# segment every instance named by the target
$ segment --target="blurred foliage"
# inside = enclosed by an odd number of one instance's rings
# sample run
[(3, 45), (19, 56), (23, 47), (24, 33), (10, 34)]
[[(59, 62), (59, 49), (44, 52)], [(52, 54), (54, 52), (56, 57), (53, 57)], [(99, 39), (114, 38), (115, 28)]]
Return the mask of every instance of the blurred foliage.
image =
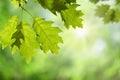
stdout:
[[(1, 0), (0, 3), (0, 29), (2, 25), (2, 24), (6, 22), (7, 20), (5, 19), (8, 19), (9, 15), (7, 14), (10, 14), (9, 5), (9, 1), (7, 0)], [(7, 2), (7, 6), (6, 4)]]
[[(62, 27), (60, 27), (63, 31), (63, 33), (59, 34), (62, 36), (64, 43), (59, 45), (60, 47), (59, 55), (54, 55), (49, 52), (50, 53), (44, 54), (43, 53), (43, 52), (39, 50), (37, 55), (33, 59), (31, 63), (27, 65), (23, 58), (22, 59), (18, 53), (11, 55), (10, 51), (11, 52), (9, 47), (8, 47), (3, 50), (1, 46), (0, 49), (0, 80), (120, 80), (120, 35), (120, 23), (114, 23), (104, 24), (102, 20), (94, 15), (95, 11), (96, 5), (93, 4), (89, 2), (82, 0), (78, 0), (78, 4), (82, 5), (81, 6), (80, 8), (82, 9), (85, 14), (84, 17), (84, 23), (83, 28), (77, 28), (75, 29), (71, 28), (68, 30), (65, 29), (62, 22), (61, 22), (59, 17), (53, 16), (50, 12), (46, 10), (46, 11), (41, 8), (41, 12), (38, 11), (38, 9), (34, 9), (35, 12), (48, 20), (52, 20), (56, 23), (53, 25), (58, 25)], [(10, 11), (8, 0), (1, 0), (0, 3), (0, 24), (4, 24), (3, 23), (7, 21), (8, 17), (17, 9)], [(30, 21), (30, 20), (29, 16), (23, 17), (27, 20)], [(35, 4), (31, 4), (27, 6), (35, 5), (33, 6), (39, 6)], [(32, 9), (30, 13), (33, 13)], [(45, 16), (48, 15), (49, 13), (49, 16)], [(23, 14), (26, 15), (26, 13)]]
[[(104, 23), (108, 23), (119, 22), (120, 20), (120, 14), (119, 16), (120, 12), (120, 7), (119, 0), (89, 0), (92, 2), (96, 4), (97, 6), (96, 11), (96, 15), (99, 17), (103, 18)], [(99, 4), (98, 5), (98, 3), (99, 3)]]

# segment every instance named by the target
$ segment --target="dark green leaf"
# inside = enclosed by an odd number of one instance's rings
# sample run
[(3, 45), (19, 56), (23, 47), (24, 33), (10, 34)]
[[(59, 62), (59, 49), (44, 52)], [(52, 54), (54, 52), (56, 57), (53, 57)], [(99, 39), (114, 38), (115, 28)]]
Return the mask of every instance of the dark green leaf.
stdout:
[(19, 48), (20, 48), (21, 42), (20, 40), (22, 40), (20, 39), (24, 40), (24, 36), (22, 32), (21, 33), (22, 27), (22, 23), (20, 23), (17, 27), (17, 31), (12, 35), (12, 39), (15, 39), (15, 42), (11, 45), (13, 48), (14, 45), (18, 47)]
[(106, 23), (110, 23), (108, 22), (114, 21), (115, 13), (114, 9), (111, 9), (111, 10), (107, 12), (106, 16), (104, 18), (104, 22)]
[(82, 27), (82, 23), (83, 19), (79, 17), (83, 16), (83, 14), (81, 10), (77, 10), (75, 9), (79, 6), (77, 4), (73, 4), (69, 6), (68, 5), (68, 9), (61, 11), (62, 20), (63, 20), (66, 27), (67, 28), (71, 27), (70, 26), (70, 25), (74, 27), (75, 29), (78, 25), (78, 27)]
[(101, 0), (88, 0), (91, 2), (96, 4), (96, 3), (100, 1)]

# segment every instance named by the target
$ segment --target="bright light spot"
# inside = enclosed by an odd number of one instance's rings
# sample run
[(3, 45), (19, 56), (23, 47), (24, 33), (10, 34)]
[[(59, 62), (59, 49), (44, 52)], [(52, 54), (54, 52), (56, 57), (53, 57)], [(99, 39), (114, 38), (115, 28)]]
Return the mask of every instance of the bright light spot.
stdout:
[(75, 30), (75, 34), (78, 39), (85, 38), (87, 36), (88, 32), (89, 31), (85, 28), (76, 28)]
[(102, 52), (103, 54), (104, 49), (105, 51), (106, 45), (106, 44), (104, 40), (100, 39), (98, 39), (98, 41), (97, 39), (93, 45), (92, 50), (92, 54), (96, 56), (96, 55), (99, 56)]

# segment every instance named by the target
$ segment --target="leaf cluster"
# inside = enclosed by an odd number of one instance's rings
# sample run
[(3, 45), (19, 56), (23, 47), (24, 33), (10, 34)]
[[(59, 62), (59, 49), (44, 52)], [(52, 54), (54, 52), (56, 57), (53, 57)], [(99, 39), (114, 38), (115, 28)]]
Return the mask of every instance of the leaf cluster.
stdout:
[[(0, 44), (2, 45), (2, 49), (6, 48), (8, 45), (11, 49), (13, 54), (16, 52), (19, 52), (21, 56), (23, 56), (28, 64), (31, 61), (31, 57), (35, 55), (36, 55), (37, 48), (43, 50), (44, 53), (46, 53), (49, 51), (51, 51), (53, 53), (58, 54), (59, 50), (59, 48), (58, 43), (62, 43), (63, 42), (61, 37), (60, 37), (59, 33), (62, 32), (58, 27), (56, 27), (52, 26), (53, 22), (51, 21), (47, 21), (44, 19), (39, 17), (33, 16), (24, 8), (24, 5), (26, 5), (30, 2), (26, 0), (11, 0), (12, 3), (19, 8), (20, 8), (25, 11), (32, 17), (33, 21), (33, 23), (29, 23), (25, 21), (20, 19), (18, 16), (14, 16), (8, 20), (8, 22), (4, 25), (4, 29), (0, 31), (0, 35), (1, 39), (0, 40)], [(57, 16), (57, 13), (60, 13), (61, 15), (61, 17), (64, 23), (66, 28), (68, 28), (71, 26), (74, 28), (78, 27), (82, 27), (82, 18), (83, 14), (81, 10), (76, 10), (76, 8), (80, 5), (76, 4), (76, 0), (36, 0), (34, 1), (38, 3), (44, 8), (50, 10), (53, 14)], [(33, 26), (30, 26), (31, 25)]]
[[(43, 7), (49, 10), (54, 14), (59, 13), (61, 14), (61, 17), (67, 29), (68, 28), (69, 28), (70, 25), (74, 27), (75, 29), (78, 25), (78, 27), (82, 27), (82, 18), (80, 18), (83, 14), (81, 10), (76, 10), (76, 8), (80, 5), (76, 4), (76, 0), (37, 0)], [(72, 21), (73, 20), (75, 21)]]
[(120, 12), (120, 8), (119, 10), (120, 3), (119, 5), (120, 1), (120, 0), (115, 0), (115, 4), (112, 6), (108, 4), (96, 4), (98, 3), (101, 1), (108, 1), (106, 0), (89, 0), (97, 5), (96, 11), (95, 9), (96, 13), (94, 14), (99, 17), (103, 18), (104, 23), (117, 22), (119, 22), (120, 20), (120, 14), (119, 16)]

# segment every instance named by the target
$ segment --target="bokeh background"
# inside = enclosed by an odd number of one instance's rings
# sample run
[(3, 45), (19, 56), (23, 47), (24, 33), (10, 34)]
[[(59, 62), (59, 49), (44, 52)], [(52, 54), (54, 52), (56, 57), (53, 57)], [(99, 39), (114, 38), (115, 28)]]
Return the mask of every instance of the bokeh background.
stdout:
[[(63, 32), (60, 35), (65, 43), (59, 44), (60, 48), (58, 56), (49, 52), (46, 54), (39, 50), (36, 56), (32, 58), (32, 60), (28, 65), (25, 61), (24, 58), (19, 55), (19, 53), (12, 55), (11, 52), (10, 48), (8, 47), (3, 50), (2, 49), (0, 44), (0, 80), (120, 80), (120, 23), (112, 23), (104, 24), (104, 23), (101, 18), (98, 18), (98, 17), (94, 15), (96, 6), (88, 1), (89, 0), (77, 0), (78, 4), (80, 4), (80, 6), (81, 7), (77, 8), (82, 10), (84, 14), (83, 19), (84, 19), (83, 24), (83, 28), (79, 28), (73, 29), (72, 27), (68, 29), (65, 28), (59, 14), (58, 15), (58, 16), (53, 15), (50, 11), (43, 9), (40, 5), (29, 0), (29, 4), (24, 7), (34, 16), (36, 15), (39, 16), (48, 20), (54, 21), (54, 26), (58, 26)], [(16, 15), (20, 16), (22, 12), (22, 18), (30, 23), (32, 22), (32, 18), (27, 13), (23, 11), (19, 8), (14, 7), (10, 2), (10, 0), (0, 0), (0, 29), (4, 28), (3, 27), (3, 26), (11, 16)], [(112, 4), (112, 2), (109, 3)]]

